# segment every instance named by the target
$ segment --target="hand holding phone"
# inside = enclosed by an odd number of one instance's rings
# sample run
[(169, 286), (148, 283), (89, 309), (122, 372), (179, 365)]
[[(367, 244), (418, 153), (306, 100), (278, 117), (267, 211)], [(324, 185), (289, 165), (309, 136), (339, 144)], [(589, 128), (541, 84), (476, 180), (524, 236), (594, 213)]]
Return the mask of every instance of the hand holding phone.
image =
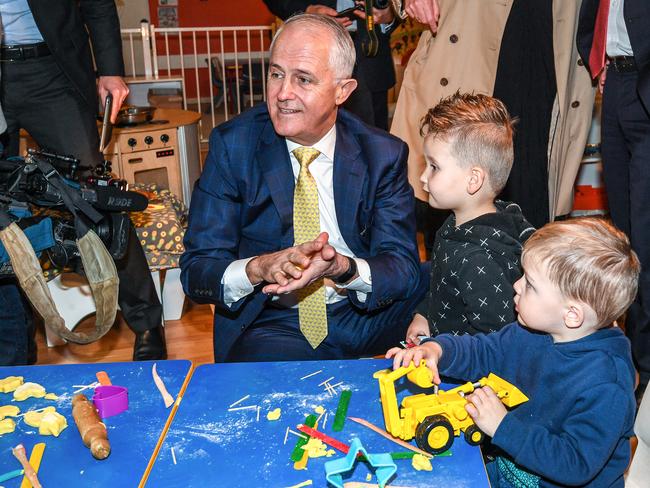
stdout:
[(365, 9), (360, 5), (358, 4), (353, 7), (348, 8), (337, 13), (336, 18), (346, 18), (352, 21), (358, 20), (360, 18), (354, 13), (358, 11), (362, 11)]

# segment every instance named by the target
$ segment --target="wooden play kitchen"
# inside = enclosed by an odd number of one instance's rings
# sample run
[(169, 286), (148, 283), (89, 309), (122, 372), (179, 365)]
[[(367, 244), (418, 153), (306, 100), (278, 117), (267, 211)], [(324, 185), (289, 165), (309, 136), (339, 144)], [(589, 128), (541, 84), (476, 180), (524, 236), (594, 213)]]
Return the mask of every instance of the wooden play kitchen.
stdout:
[[(200, 113), (184, 110), (148, 107), (151, 118), (139, 116), (145, 114), (143, 107), (134, 107), (142, 110), (129, 118), (124, 119), (125, 124), (113, 126), (111, 138), (103, 152), (105, 159), (111, 161), (112, 171), (119, 178), (125, 179), (129, 183), (155, 183), (159, 189), (169, 189), (188, 206), (194, 183), (200, 175), (201, 167), (199, 146), (198, 123), (201, 117)], [(21, 130), (20, 154), (25, 154), (28, 148), (35, 148), (36, 144), (26, 131)], [(98, 121), (98, 131), (102, 124)]]

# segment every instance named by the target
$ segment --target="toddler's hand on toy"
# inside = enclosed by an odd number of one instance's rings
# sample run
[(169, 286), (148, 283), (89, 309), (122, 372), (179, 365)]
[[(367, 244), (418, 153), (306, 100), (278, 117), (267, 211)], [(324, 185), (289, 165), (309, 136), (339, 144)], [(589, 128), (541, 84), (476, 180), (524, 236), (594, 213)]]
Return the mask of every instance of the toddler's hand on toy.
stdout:
[(465, 408), (476, 424), (485, 434), (492, 437), (503, 419), (507, 413), (506, 408), (493, 390), (488, 386), (476, 389), (472, 394), (465, 396), (469, 403), (466, 404)]
[(407, 349), (403, 349), (396, 347), (389, 350), (386, 354), (387, 359), (393, 358), (393, 369), (395, 370), (401, 367), (408, 367), (412, 361), (415, 365), (419, 365), (423, 359), (432, 373), (432, 380), (434, 384), (440, 384), (441, 382), (438, 371), (437, 364), (442, 352), (442, 350), (438, 344), (434, 342), (428, 342), (423, 345)]

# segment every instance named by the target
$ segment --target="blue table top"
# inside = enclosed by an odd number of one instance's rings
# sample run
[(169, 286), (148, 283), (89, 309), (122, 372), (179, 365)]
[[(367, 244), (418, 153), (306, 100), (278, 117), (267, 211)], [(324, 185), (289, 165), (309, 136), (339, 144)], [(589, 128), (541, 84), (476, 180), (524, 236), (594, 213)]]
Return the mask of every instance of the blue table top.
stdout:
[[(280, 362), (272, 363), (235, 363), (204, 365), (196, 369), (148, 478), (146, 487), (189, 487), (222, 486), (230, 488), (259, 486), (288, 487), (311, 479), (314, 487), (327, 487), (324, 466), (325, 461), (344, 457), (338, 450), (333, 457), (308, 459), (307, 470), (295, 470), (290, 456), (298, 438), (290, 433), (285, 445), (284, 440), (287, 426), (294, 430), (318, 406), (323, 406), (328, 413), (327, 425), (322, 429), (322, 420), (317, 429), (349, 445), (353, 438), (358, 437), (369, 454), (406, 450), (363, 426), (347, 420), (342, 431), (334, 432), (332, 428), (341, 388), (350, 389), (352, 393), (347, 416), (361, 417), (385, 429), (379, 396), (378, 381), (371, 376), (374, 372), (391, 366), (388, 360), (354, 360), (349, 361)], [(468, 446), (461, 436), (455, 440), (449, 457), (437, 457), (432, 460), (433, 471), (416, 471), (411, 465), (411, 460), (396, 460), (397, 473), (389, 485), (404, 487), (459, 486), (476, 487), (489, 486), (479, 447)], [(403, 378), (397, 383), (398, 397), (423, 391)], [(343, 480), (365, 482), (368, 471), (365, 463), (357, 463), (354, 473)], [(236, 406), (260, 405), (261, 410), (258, 422), (256, 409), (228, 411), (229, 406), (246, 395), (251, 396)], [(333, 376), (330, 385), (343, 381), (335, 396), (330, 396), (320, 383)], [(266, 420), (267, 411), (281, 407), (281, 418), (276, 421)], [(299, 378), (319, 370), (323, 371), (303, 381)], [(370, 483), (378, 483), (374, 476)]]
[[(35, 382), (44, 386), (48, 392), (56, 393), (60, 398), (55, 401), (31, 398), (21, 402), (13, 401), (13, 393), (0, 393), (0, 405), (17, 405), (23, 413), (29, 410), (52, 405), (67, 419), (68, 426), (58, 437), (38, 435), (38, 428), (29, 427), (20, 417), (15, 432), (0, 436), (0, 474), (20, 468), (19, 464), (11, 452), (11, 448), (22, 442), (29, 455), (34, 444), (45, 441), (46, 445), (38, 476), (44, 487), (80, 486), (87, 487), (136, 487), (140, 481), (163, 431), (172, 408), (165, 408), (163, 400), (152, 379), (152, 361), (139, 362), (0, 367), (0, 379), (10, 375), (23, 376), (25, 382)], [(84, 446), (73, 418), (71, 402), (75, 385), (86, 385), (96, 381), (95, 373), (102, 370), (107, 372), (113, 384), (128, 388), (129, 409), (121, 414), (105, 419), (111, 450), (110, 457), (101, 461), (95, 460), (88, 449)], [(157, 371), (172, 396), (177, 396), (191, 368), (191, 362), (186, 360), (157, 361)], [(20, 487), (21, 477), (1, 483), (6, 488)], [(91, 388), (82, 392), (90, 399), (93, 392)]]

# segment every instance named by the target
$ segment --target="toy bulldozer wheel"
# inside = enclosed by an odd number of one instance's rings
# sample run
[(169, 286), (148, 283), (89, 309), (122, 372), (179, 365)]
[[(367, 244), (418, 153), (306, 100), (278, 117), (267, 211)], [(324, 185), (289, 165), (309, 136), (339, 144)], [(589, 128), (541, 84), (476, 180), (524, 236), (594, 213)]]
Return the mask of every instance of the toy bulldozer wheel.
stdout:
[(449, 449), (453, 443), (454, 439), (454, 432), (451, 424), (443, 415), (434, 415), (425, 418), (417, 427), (415, 436), (418, 447), (432, 454), (439, 454)]
[(464, 432), (464, 436), (467, 443), (473, 446), (480, 445), (484, 441), (485, 435), (476, 425), (469, 425)]

